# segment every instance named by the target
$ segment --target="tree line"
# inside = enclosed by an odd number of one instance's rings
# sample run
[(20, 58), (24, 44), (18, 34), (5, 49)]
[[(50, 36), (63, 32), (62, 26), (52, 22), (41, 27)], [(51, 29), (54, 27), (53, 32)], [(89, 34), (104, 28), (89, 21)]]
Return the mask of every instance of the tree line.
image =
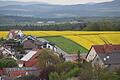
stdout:
[(120, 31), (120, 21), (115, 21), (105, 20), (102, 20), (94, 22), (89, 22), (87, 26), (82, 30), (84, 31)]
[(47, 24), (43, 25), (31, 24), (22, 25), (22, 24), (11, 25), (9, 26), (10, 25), (6, 26), (0, 26), (0, 31), (7, 31), (11, 29), (22, 29), (20, 30), (31, 31), (29, 30), (35, 31), (42, 30), (47, 31), (54, 30), (59, 31), (68, 30), (72, 30), (76, 31), (77, 30), (82, 30), (85, 26), (86, 28), (86, 23), (62, 23), (60, 24)]

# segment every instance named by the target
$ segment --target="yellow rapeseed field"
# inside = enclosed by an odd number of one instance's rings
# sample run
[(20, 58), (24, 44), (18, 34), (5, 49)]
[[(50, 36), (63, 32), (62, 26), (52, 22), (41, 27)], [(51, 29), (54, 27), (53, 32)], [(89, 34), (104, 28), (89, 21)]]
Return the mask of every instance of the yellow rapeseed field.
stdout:
[(7, 31), (0, 31), (0, 39), (1, 37), (6, 38), (7, 37), (8, 33)]
[[(88, 49), (91, 49), (89, 48), (93, 45), (105, 44), (105, 43), (109, 44), (107, 43), (116, 44), (120, 44), (120, 32), (114, 32), (116, 31), (111, 32), (107, 31), (103, 32), (105, 31), (96, 32), (98, 31), (89, 31), (91, 32), (87, 31), (23, 31), (23, 33), (27, 35), (31, 35), (39, 37), (48, 36), (62, 36), (71, 40), (75, 42)], [(8, 33), (8, 31), (0, 31), (0, 37), (2, 37), (6, 38), (6, 37)]]

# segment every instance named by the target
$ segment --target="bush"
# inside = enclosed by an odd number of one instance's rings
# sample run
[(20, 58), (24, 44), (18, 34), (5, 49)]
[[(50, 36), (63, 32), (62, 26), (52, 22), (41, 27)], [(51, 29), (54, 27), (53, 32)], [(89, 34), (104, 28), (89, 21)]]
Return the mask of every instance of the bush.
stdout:
[(1, 59), (0, 60), (0, 68), (4, 68), (13, 67), (17, 67), (17, 63), (14, 59), (10, 58), (3, 58)]

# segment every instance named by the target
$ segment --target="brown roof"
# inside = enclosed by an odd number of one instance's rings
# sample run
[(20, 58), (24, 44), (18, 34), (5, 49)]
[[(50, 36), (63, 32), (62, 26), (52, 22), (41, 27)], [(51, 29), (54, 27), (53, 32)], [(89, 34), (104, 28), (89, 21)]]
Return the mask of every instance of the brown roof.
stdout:
[(120, 45), (114, 45), (108, 44), (110, 45), (106, 44), (104, 45), (93, 45), (93, 47), (98, 54), (103, 53), (101, 54), (106, 53), (110, 53), (116, 51), (114, 52), (119, 51), (120, 51)]
[(120, 45), (113, 45), (109, 44), (111, 45), (94, 45), (93, 47), (97, 53), (100, 58), (101, 58), (104, 63), (105, 64), (110, 65), (108, 64), (113, 65), (119, 65), (120, 63)]

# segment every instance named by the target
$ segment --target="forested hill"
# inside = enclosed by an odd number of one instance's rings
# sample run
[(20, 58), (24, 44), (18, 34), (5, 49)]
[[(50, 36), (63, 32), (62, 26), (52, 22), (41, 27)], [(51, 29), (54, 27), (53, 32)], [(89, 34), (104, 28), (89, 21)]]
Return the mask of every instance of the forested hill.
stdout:
[(3, 15), (21, 16), (28, 16), (35, 17), (39, 18), (37, 17), (47, 18), (52, 17), (56, 18), (60, 17), (58, 18), (65, 17), (78, 17), (76, 16), (85, 17), (108, 17), (106, 16), (113, 17), (120, 17), (120, 0), (113, 0), (115, 1), (101, 3), (91, 4), (85, 4), (71, 5), (67, 6), (69, 5), (54, 5), (43, 3), (26, 3), (22, 2), (8, 1), (0, 1), (0, 14)]

